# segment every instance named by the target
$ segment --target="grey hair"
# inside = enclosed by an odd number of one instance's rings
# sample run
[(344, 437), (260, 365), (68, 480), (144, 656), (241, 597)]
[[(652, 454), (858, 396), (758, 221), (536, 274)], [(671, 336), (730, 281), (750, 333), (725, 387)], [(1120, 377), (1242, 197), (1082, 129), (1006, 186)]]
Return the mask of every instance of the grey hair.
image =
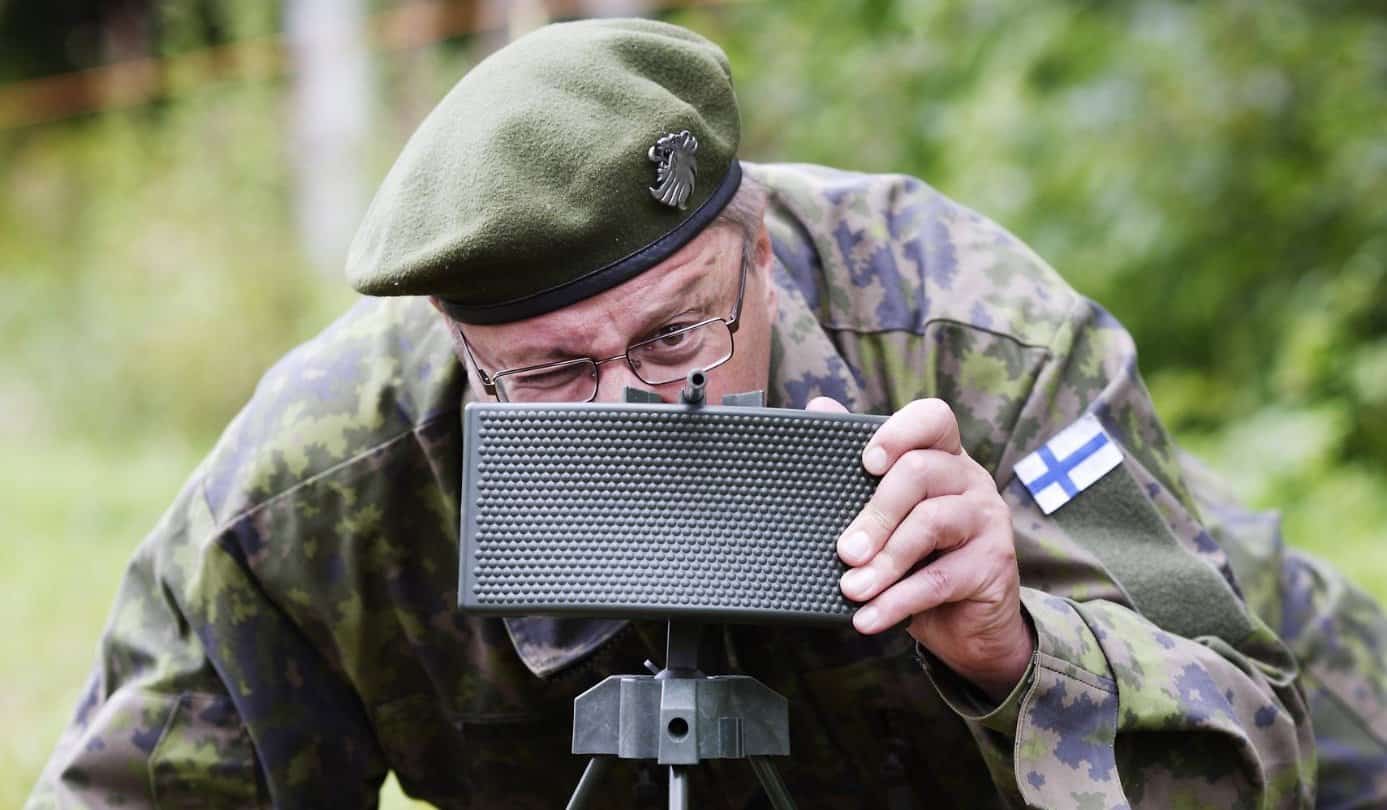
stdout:
[(755, 263), (756, 246), (764, 221), (764, 215), (769, 199), (769, 188), (759, 181), (744, 173), (738, 190), (713, 222), (713, 226), (724, 225), (732, 227), (742, 236), (743, 246), (743, 263)]

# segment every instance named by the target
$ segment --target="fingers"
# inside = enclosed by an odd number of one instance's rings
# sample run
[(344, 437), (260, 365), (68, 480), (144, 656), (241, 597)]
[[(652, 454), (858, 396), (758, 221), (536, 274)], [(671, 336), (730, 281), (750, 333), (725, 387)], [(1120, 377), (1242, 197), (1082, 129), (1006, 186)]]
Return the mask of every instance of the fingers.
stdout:
[(961, 601), (981, 592), (989, 582), (1005, 573), (999, 569), (1006, 555), (992, 553), (985, 543), (979, 542), (966, 545), (943, 556), (896, 583), (854, 614), (853, 625), (860, 633), (871, 634), (887, 630), (914, 615), (923, 613), (945, 604)]
[(846, 597), (858, 602), (867, 602), (905, 575), (921, 561), (936, 551), (946, 551), (962, 544), (982, 531), (985, 525), (985, 507), (976, 496), (964, 494), (937, 497), (921, 502), (902, 520), (881, 550), (859, 567), (851, 569), (844, 574), (841, 581), (841, 590)]
[(856, 566), (864, 564), (878, 552), (905, 517), (921, 502), (934, 497), (961, 494), (976, 482), (967, 457), (938, 450), (916, 450), (901, 456), (881, 480), (868, 503), (844, 532), (838, 543), (839, 556), (847, 565)]
[[(839, 584), (845, 597), (864, 604), (852, 618), (861, 633), (879, 633), (915, 615), (947, 616), (950, 623), (944, 646), (959, 638), (971, 638), (978, 626), (1019, 611), (1014, 593), (1017, 575), (1009, 512), (990, 474), (963, 451), (957, 419), (947, 404), (937, 398), (910, 402), (881, 425), (863, 450), (862, 463), (867, 472), (881, 477), (871, 499), (837, 541), (838, 556), (850, 567)], [(834, 400), (821, 396), (807, 406), (807, 410), (842, 413), (847, 410)], [(929, 612), (942, 605), (956, 603), (960, 609), (943, 614)], [(947, 662), (954, 660), (936, 649)], [(918, 566), (936, 555), (928, 565)]]
[(962, 453), (961, 440), (956, 418), (949, 406), (941, 399), (924, 399), (911, 402), (891, 416), (876, 432), (864, 450), (863, 463), (867, 471), (875, 475), (884, 475), (903, 454), (916, 449), (934, 449), (953, 454)]

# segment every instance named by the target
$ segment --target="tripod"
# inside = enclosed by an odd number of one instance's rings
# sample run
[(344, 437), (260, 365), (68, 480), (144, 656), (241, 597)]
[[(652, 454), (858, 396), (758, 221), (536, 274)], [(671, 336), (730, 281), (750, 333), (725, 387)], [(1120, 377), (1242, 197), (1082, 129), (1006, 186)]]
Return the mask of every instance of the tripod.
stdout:
[(613, 759), (653, 759), (669, 768), (669, 810), (689, 810), (689, 769), (706, 759), (747, 759), (776, 810), (794, 810), (795, 805), (769, 757), (789, 755), (788, 708), (786, 698), (750, 676), (708, 676), (699, 669), (697, 659), (702, 625), (691, 622), (668, 621), (665, 668), (645, 662), (652, 675), (612, 675), (575, 698), (572, 753), (592, 755), (567, 805), (568, 810), (582, 810), (595, 793), (597, 785)]

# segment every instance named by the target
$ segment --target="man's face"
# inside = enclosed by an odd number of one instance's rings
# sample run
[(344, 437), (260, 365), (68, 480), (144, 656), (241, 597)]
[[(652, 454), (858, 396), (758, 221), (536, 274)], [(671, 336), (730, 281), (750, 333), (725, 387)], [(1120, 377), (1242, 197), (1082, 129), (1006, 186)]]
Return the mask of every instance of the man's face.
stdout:
[[(710, 227), (668, 259), (627, 282), (565, 308), (521, 321), (495, 325), (452, 325), (458, 356), (467, 365), (459, 331), (466, 337), (476, 363), (491, 376), (500, 371), (580, 357), (602, 359), (623, 353), (631, 344), (656, 335), (672, 325), (685, 325), (711, 318), (728, 318), (736, 303), (744, 242), (739, 231), (725, 224)], [(766, 389), (768, 380), (771, 326), (775, 310), (775, 293), (768, 279), (772, 252), (764, 226), (754, 248), (753, 269), (748, 273), (732, 358), (708, 374), (707, 401), (716, 404), (727, 394)], [(625, 362), (618, 360), (600, 365), (595, 402), (621, 402), (625, 386), (654, 391), (666, 401), (677, 401), (682, 380), (654, 386), (644, 383)], [(483, 390), (474, 368), (468, 367), (469, 381), (475, 392)]]

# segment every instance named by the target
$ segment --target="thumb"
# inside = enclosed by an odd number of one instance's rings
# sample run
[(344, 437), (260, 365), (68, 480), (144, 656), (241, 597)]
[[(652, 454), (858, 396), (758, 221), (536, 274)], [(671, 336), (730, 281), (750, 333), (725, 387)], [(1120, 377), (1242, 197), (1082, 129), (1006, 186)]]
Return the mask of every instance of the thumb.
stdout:
[(842, 404), (834, 399), (824, 396), (813, 398), (805, 407), (805, 411), (831, 413), (849, 413), (848, 409)]

